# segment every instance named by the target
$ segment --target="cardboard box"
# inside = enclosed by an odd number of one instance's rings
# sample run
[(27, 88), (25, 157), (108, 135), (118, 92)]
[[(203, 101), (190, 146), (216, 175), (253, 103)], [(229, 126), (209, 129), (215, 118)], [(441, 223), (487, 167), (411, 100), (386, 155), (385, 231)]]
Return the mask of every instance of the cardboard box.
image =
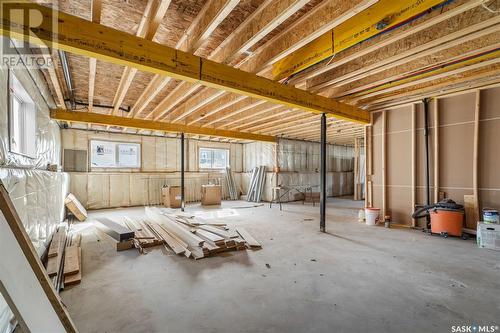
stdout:
[(202, 197), (201, 201), (202, 205), (220, 205), (221, 203), (222, 190), (220, 185), (202, 185)]
[(80, 221), (85, 221), (87, 217), (87, 211), (74, 195), (71, 193), (69, 193), (64, 202), (69, 211)]
[(162, 188), (162, 193), (163, 203), (165, 207), (170, 208), (180, 208), (181, 206), (181, 187), (179, 186), (167, 186)]
[(489, 249), (500, 251), (500, 224), (495, 224), (480, 222), (478, 222), (477, 227), (477, 233), (476, 237), (477, 239), (477, 243), (480, 248), (484, 248)]

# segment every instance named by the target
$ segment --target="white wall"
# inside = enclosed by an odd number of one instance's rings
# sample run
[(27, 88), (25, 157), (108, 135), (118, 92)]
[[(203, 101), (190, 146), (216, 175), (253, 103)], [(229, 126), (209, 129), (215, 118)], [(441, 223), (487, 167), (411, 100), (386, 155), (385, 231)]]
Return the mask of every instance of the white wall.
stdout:
[[(95, 168), (89, 169), (89, 172), (71, 172), (71, 191), (82, 203), (87, 209), (93, 209), (134, 206), (156, 204), (161, 204), (161, 186), (166, 185), (180, 185), (180, 139), (172, 138), (101, 132), (70, 129), (63, 129), (62, 134), (63, 149), (89, 150), (89, 144), (92, 139), (126, 142), (132, 142), (141, 144), (141, 167), (137, 169), (115, 169)], [(241, 176), (243, 157), (242, 159), (243, 148), (241, 144), (215, 142), (187, 139), (186, 150), (186, 202), (192, 202), (201, 200), (201, 185), (220, 181), (222, 185), (224, 198), (228, 196), (224, 172), (216, 171), (199, 170), (198, 163), (198, 151), (200, 147), (229, 149), (230, 155), (230, 165), (234, 173), (235, 182), (239, 187)]]
[[(38, 70), (28, 69), (18, 65), (13, 72), (24, 87), (37, 106), (36, 131), (36, 158), (30, 158), (9, 152), (9, 118), (8, 114), (9, 106), (8, 79), (10, 69), (0, 65), (0, 179), (6, 188), (20, 217), (23, 224), (39, 255), (44, 252), (56, 225), (64, 219), (64, 206), (63, 201), (69, 186), (69, 176), (63, 173), (46, 171), (47, 164), (55, 164), (60, 165), (61, 140), (59, 127), (57, 123), (51, 120), (49, 116), (49, 105), (54, 108), (54, 103), (50, 94), (44, 77)], [(12, 315), (5, 302), (0, 299), (0, 332), (5, 332), (10, 329), (9, 321)], [(0, 255), (9, 255), (9, 253), (0, 253)], [(0, 38), (0, 44), (4, 40)]]

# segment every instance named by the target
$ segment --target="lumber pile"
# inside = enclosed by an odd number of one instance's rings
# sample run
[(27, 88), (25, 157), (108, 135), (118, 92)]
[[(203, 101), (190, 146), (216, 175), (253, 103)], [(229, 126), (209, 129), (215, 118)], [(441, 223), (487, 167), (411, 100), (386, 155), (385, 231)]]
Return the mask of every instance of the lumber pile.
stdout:
[(247, 195), (247, 201), (252, 202), (257, 202), (257, 203), (261, 201), (262, 193), (264, 188), (266, 175), (266, 166), (262, 166), (256, 167), (252, 170), (252, 175), (250, 179), (249, 187)]
[(81, 235), (80, 234), (76, 235), (70, 235), (69, 240), (66, 247), (64, 265), (63, 271), (64, 281), (65, 286), (69, 285), (80, 284), (82, 277), (82, 262), (81, 239)]
[(56, 290), (60, 289), (67, 285), (77, 284), (81, 282), (82, 275), (81, 264), (81, 235), (67, 234), (65, 226), (59, 226), (53, 236), (48, 248), (46, 270)]
[(235, 181), (234, 180), (234, 175), (230, 167), (227, 167), (226, 170), (225, 174), (225, 178), (228, 189), (230, 200), (238, 200), (239, 198), (239, 194), (237, 190)]
[(145, 207), (145, 216), (139, 219), (132, 219), (129, 217), (123, 217), (123, 224), (130, 230), (134, 232), (133, 245), (142, 253), (147, 253), (144, 249), (150, 247), (163, 245), (169, 252), (195, 259), (199, 259), (216, 255), (222, 252), (244, 250), (248, 248), (261, 248), (261, 244), (242, 228), (230, 229), (225, 223), (209, 223), (204, 220), (191, 215), (154, 207)]

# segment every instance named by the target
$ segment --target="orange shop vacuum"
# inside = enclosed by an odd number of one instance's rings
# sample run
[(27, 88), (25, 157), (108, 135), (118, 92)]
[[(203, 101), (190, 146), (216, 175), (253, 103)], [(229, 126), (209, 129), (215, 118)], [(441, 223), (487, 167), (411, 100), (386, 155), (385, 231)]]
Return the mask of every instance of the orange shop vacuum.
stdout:
[(431, 225), (430, 234), (437, 234), (446, 237), (450, 236), (465, 237), (462, 231), (464, 218), (464, 210), (462, 205), (456, 204), (453, 200), (447, 199), (433, 205), (425, 206), (420, 208), (415, 211), (412, 217), (417, 219), (430, 216)]

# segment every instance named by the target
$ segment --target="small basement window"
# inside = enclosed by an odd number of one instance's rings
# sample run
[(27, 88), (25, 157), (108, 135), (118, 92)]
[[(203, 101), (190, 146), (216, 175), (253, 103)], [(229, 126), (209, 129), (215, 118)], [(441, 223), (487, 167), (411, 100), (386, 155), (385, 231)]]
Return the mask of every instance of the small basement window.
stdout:
[(229, 149), (205, 148), (199, 148), (199, 169), (224, 169), (229, 166)]
[(140, 168), (141, 164), (141, 146), (137, 143), (129, 143), (109, 141), (91, 140), (91, 167), (96, 168)]
[(36, 158), (36, 107), (34, 102), (24, 87), (12, 72), (10, 72), (9, 88), (9, 101), (10, 105), (9, 112), (9, 129), (10, 151), (13, 153), (20, 154), (32, 158)]

